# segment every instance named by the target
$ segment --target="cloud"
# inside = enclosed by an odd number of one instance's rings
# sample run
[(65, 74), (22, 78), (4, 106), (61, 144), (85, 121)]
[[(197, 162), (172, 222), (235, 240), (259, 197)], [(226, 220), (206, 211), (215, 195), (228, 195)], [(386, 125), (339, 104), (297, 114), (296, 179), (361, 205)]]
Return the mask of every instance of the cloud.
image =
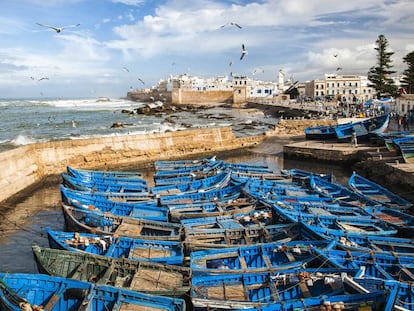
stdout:
[(113, 3), (119, 3), (132, 6), (139, 6), (145, 3), (147, 1), (143, 0), (112, 0)]

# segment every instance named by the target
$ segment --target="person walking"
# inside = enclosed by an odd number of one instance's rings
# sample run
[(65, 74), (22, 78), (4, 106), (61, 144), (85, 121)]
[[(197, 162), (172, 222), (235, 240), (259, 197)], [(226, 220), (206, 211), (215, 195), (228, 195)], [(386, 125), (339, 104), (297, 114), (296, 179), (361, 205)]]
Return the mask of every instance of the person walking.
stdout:
[(353, 130), (352, 133), (351, 141), (351, 145), (354, 147), (358, 147), (357, 144), (357, 135), (355, 130)]
[(402, 119), (403, 132), (404, 131), (410, 130), (409, 129), (408, 119), (406, 114), (405, 113)]

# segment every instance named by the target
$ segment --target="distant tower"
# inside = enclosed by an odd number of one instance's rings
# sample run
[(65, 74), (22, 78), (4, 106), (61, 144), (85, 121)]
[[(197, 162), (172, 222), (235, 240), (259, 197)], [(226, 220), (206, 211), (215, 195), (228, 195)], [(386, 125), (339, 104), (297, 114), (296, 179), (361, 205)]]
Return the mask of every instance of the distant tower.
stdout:
[(238, 76), (233, 78), (233, 106), (239, 106), (247, 102), (247, 77), (243, 76)]
[(285, 75), (282, 70), (281, 68), (278, 73), (278, 89), (279, 93), (283, 93), (284, 89), (284, 81)]

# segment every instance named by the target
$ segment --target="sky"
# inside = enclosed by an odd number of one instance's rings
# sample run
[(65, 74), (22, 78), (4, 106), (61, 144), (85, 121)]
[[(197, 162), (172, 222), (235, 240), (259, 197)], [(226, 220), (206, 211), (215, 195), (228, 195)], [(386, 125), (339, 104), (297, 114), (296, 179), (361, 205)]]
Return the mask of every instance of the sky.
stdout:
[[(131, 89), (155, 87), (161, 79), (186, 73), (190, 75), (208, 78), (219, 76), (242, 75), (266, 81), (276, 81), (280, 69), (287, 79), (302, 82), (323, 78), (326, 73), (367, 75), (370, 68), (378, 63), (375, 41), (383, 34), (389, 42), (388, 51), (393, 52), (392, 61), (393, 69), (400, 75), (407, 67), (402, 58), (414, 49), (414, 0), (241, 0), (196, 0), (0, 0), (0, 98), (67, 98), (124, 97)], [(59, 33), (47, 26), (61, 27), (68, 26)], [(243, 43), (248, 53), (240, 60)]]

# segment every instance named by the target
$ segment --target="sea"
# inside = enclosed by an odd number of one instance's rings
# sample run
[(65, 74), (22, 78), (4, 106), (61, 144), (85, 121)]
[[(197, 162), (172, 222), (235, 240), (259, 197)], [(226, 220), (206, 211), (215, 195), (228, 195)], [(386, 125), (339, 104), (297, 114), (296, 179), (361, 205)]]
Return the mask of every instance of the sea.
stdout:
[[(190, 128), (201, 128), (230, 126), (237, 137), (259, 135), (273, 128), (279, 120), (255, 109), (233, 109), (223, 106), (215, 106), (194, 111), (184, 111), (168, 114), (146, 115), (127, 113), (146, 104), (122, 99), (44, 99), (1, 99), (0, 104), (1, 109), (0, 120), (0, 153), (23, 145), (48, 141), (139, 134), (182, 130)], [(64, 224), (60, 206), (59, 180), (50, 180), (33, 190), (33, 193), (21, 199), (18, 203), (12, 204), (5, 203), (0, 206), (0, 271), (12, 273), (34, 273), (38, 272), (31, 248), (33, 244), (48, 246), (45, 229), (49, 227), (56, 230), (64, 230)], [(353, 173), (342, 167), (313, 162), (292, 161), (283, 159), (283, 142), (275, 142), (258, 148), (252, 152), (233, 154), (221, 157), (226, 161), (238, 163), (267, 164), (276, 174), (283, 169), (298, 168), (321, 173), (333, 173), (337, 180), (344, 180)], [(151, 180), (153, 172), (148, 169), (142, 173)], [(113, 128), (113, 123), (121, 123), (125, 127)]]
[[(276, 119), (266, 116), (263, 112), (243, 109), (231, 109), (221, 106), (214, 106), (196, 111), (182, 111), (170, 114), (159, 113), (152, 115), (137, 114), (132, 112), (147, 104), (123, 99), (106, 99), (50, 99), (46, 100), (16, 99), (0, 99), (0, 107), (1, 111), (0, 118), (0, 152), (19, 146), (39, 142), (67, 139), (78, 139), (96, 137), (176, 131), (191, 128), (197, 128), (231, 126), (236, 136), (253, 135), (260, 134), (273, 127), (277, 123)], [(120, 127), (113, 127), (115, 123), (123, 125)]]

